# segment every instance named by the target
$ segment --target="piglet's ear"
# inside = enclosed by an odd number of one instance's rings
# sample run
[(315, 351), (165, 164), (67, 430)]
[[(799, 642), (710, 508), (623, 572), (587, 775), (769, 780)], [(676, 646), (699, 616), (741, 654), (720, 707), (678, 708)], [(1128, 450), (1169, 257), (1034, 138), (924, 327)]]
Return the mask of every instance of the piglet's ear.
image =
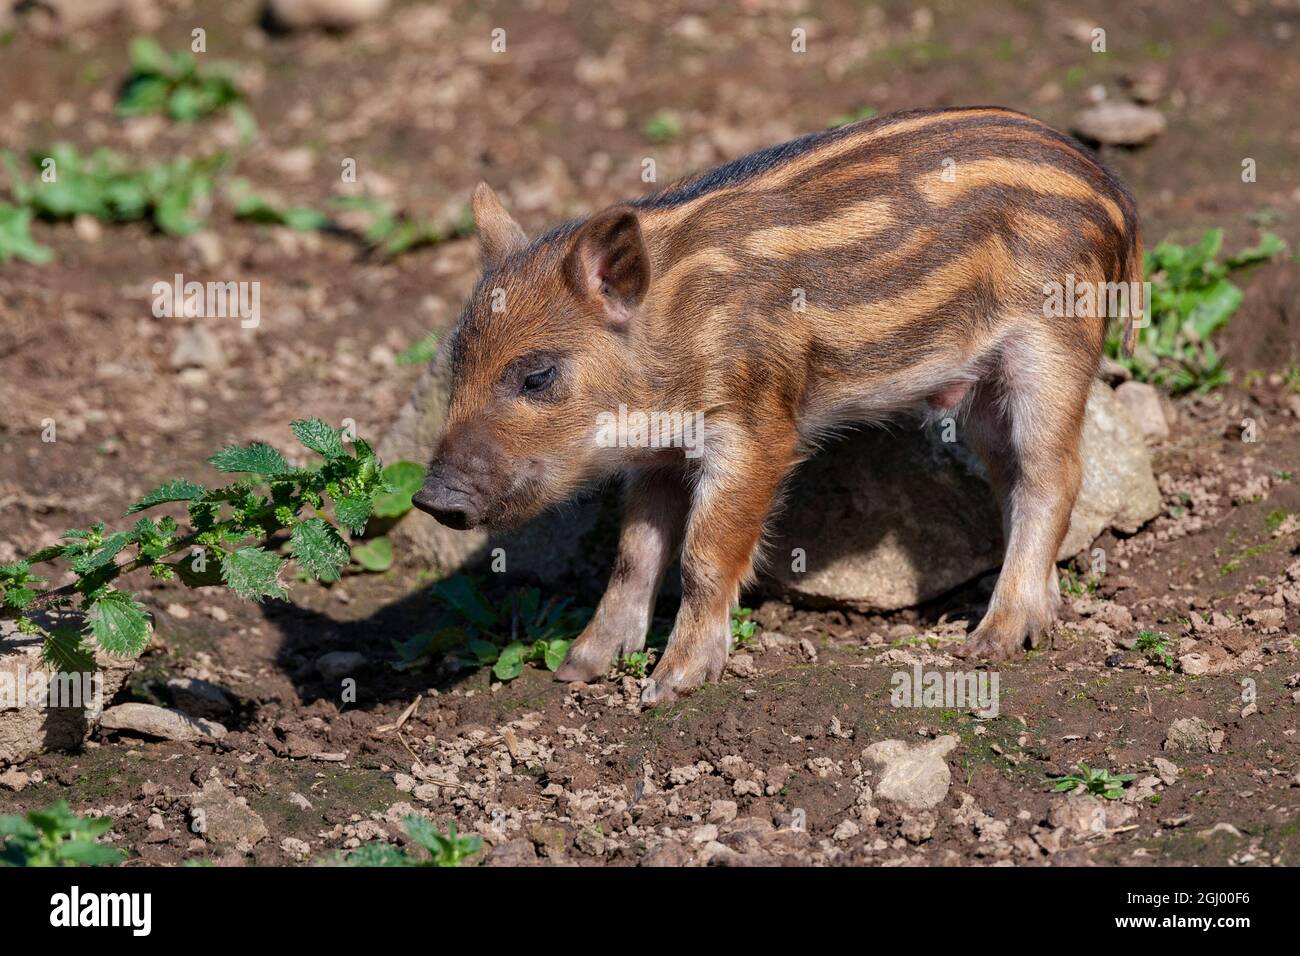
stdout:
[(627, 325), (635, 308), (644, 298), (650, 282), (650, 261), (635, 211), (628, 206), (617, 206), (597, 214), (578, 230), (565, 263), (566, 279), (579, 296), (602, 303), (612, 325), (621, 328)]
[(486, 182), (480, 182), (474, 191), (472, 199), (472, 210), (479, 239), (482, 264), (485, 269), (493, 267), (509, 255), (526, 247), (528, 243), (525, 233), (504, 208), (496, 194)]

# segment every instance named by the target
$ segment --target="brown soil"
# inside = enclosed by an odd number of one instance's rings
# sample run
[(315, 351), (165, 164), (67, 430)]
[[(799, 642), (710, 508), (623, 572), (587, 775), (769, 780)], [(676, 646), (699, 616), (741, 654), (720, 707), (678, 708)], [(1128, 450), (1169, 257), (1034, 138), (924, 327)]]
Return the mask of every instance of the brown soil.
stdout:
[[(1133, 537), (1102, 539), (1110, 567), (1097, 592), (1070, 597), (1049, 645), (1000, 667), (1001, 714), (889, 707), (890, 676), (919, 662), (941, 668), (988, 594), (979, 583), (919, 610), (880, 617), (761, 604), (759, 635), (721, 682), (670, 708), (641, 713), (631, 679), (567, 688), (535, 668), (504, 687), (480, 672), (396, 673), (392, 645), (428, 622), (427, 581), (414, 554), (386, 575), (352, 575), (330, 588), (297, 583), (290, 603), (244, 604), (228, 595), (141, 580), (157, 633), (126, 696), (165, 703), (168, 676), (205, 677), (237, 700), (220, 745), (97, 738), (82, 753), (41, 755), (20, 768), (34, 780), (18, 793), (0, 791), (0, 810), (26, 810), (58, 800), (115, 818), (114, 838), (138, 863), (168, 865), (196, 857), (270, 865), (319, 858), (376, 837), (401, 840), (399, 818), (413, 809), (483, 836), (495, 861), (549, 859), (578, 863), (1296, 863), (1300, 858), (1300, 638), (1300, 508), (1300, 401), (1282, 377), (1300, 340), (1297, 267), (1289, 257), (1239, 277), (1246, 303), (1220, 339), (1235, 383), (1209, 396), (1179, 399), (1172, 437), (1154, 449), (1166, 512)], [(268, 38), (255, 28), (256, 3), (167, 3), (159, 37), (175, 48), (201, 23), (211, 56), (240, 63), (262, 138), (239, 156), (240, 175), (296, 204), (318, 205), (337, 192), (341, 159), (357, 157), (364, 183), (410, 210), (452, 221), (481, 177), (508, 195), (529, 231), (642, 190), (641, 158), (655, 157), (661, 182), (872, 106), (879, 110), (999, 102), (1065, 127), (1090, 88), (1142, 67), (1163, 74), (1168, 132), (1144, 150), (1103, 152), (1139, 197), (1149, 244), (1223, 226), (1229, 251), (1255, 243), (1261, 215), (1293, 246), (1300, 237), (1299, 142), (1283, 111), (1300, 93), (1300, 68), (1291, 53), (1300, 10), (1279, 4), (1096, 3), (1072, 16), (1106, 26), (1110, 53), (1092, 55), (1070, 16), (1009, 0), (910, 12), (905, 4), (825, 4), (803, 15), (763, 1), (732, 9), (687, 3), (402, 4), (384, 21), (347, 36)], [(7, 262), (0, 278), (0, 562), (49, 542), (62, 530), (114, 515), (162, 479), (214, 477), (204, 458), (226, 442), (262, 439), (287, 449), (292, 418), (354, 419), (361, 435), (380, 435), (419, 373), (392, 358), (431, 327), (446, 328), (475, 273), (473, 243), (458, 240), (391, 260), (364, 256), (348, 238), (239, 224), (219, 210), (209, 228), (216, 250), (127, 224), (84, 239), (71, 226), (38, 224), (33, 233), (57, 255), (47, 267)], [(190, 128), (112, 115), (134, 25), (121, 17), (50, 40), (20, 32), (0, 50), (0, 144), (26, 149), (63, 139), (152, 159), (211, 151), (230, 130), (221, 119)], [(178, 374), (169, 365), (176, 323), (150, 317), (150, 286), (175, 274), (261, 281), (264, 319), (256, 331), (217, 323), (221, 366)], [(1085, 838), (1052, 826), (1051, 777), (1085, 764), (1157, 778), (1155, 758), (1174, 761), (1177, 779), (1148, 785), (1126, 821)], [(905, 812), (863, 796), (879, 777), (861, 751), (886, 737), (912, 742), (955, 733), (951, 790), (935, 811)], [(189, 832), (190, 795), (215, 778), (244, 798), (270, 831), (246, 854)], [(1168, 633), (1175, 657), (1199, 653), (1220, 672), (1197, 676), (1154, 664), (1130, 645), (1140, 628)], [(314, 662), (334, 649), (363, 653), (358, 704), (341, 705)], [(1163, 750), (1171, 722), (1196, 716), (1225, 735), (1216, 753)], [(675, 112), (683, 132), (669, 144), (650, 144), (641, 129), (661, 109)], [(807, 26), (809, 54), (789, 54), (791, 28)], [(488, 52), (493, 27), (507, 28), (508, 54)], [(1258, 182), (1240, 182), (1242, 157), (1257, 159)], [(58, 441), (40, 441), (45, 418), (57, 421)], [(1245, 418), (1258, 423), (1256, 443), (1240, 440)]]

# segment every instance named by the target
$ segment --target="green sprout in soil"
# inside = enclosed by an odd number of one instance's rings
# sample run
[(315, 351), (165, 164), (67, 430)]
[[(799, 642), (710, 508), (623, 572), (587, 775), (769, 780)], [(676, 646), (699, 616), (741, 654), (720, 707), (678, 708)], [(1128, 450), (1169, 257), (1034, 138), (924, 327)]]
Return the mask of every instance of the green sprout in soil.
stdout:
[(643, 133), (650, 142), (658, 144), (668, 143), (678, 138), (682, 131), (680, 121), (675, 114), (667, 111), (659, 111), (648, 119), (643, 128)]
[(540, 663), (552, 672), (560, 668), (570, 645), (590, 616), (590, 610), (571, 608), (571, 599), (551, 597), (543, 601), (537, 588), (520, 589), (498, 606), (486, 597), (475, 580), (462, 574), (437, 582), (430, 593), (439, 606), (441, 621), (434, 629), (393, 645), (399, 658), (392, 666), (399, 671), (421, 668), (440, 655), (450, 666), (471, 669), (490, 665), (493, 676), (504, 683), (516, 679), (530, 662)]
[(1063, 569), (1058, 579), (1060, 590), (1064, 593), (1072, 596), (1079, 597), (1093, 593), (1099, 588), (1099, 581), (1096, 575), (1092, 574), (1083, 575), (1069, 567)]
[[(29, 167), (37, 174), (29, 182), (12, 150), (0, 151), (0, 160), (8, 170), (10, 194), (15, 205), (33, 217), (58, 222), (85, 215), (107, 222), (149, 221), (163, 233), (178, 235), (192, 233), (202, 226), (202, 218), (196, 211), (214, 191), (215, 177), (227, 160), (223, 153), (197, 160), (182, 158), (135, 168), (118, 155), (102, 148), (84, 156), (70, 144), (60, 143), (43, 152), (29, 154)], [(4, 213), (0, 213), (0, 232), (4, 232)], [(23, 222), (9, 228), (26, 230)]]
[(476, 835), (465, 837), (458, 835), (455, 821), (449, 821), (447, 834), (443, 834), (429, 820), (412, 814), (403, 819), (404, 829), (412, 841), (428, 852), (428, 860), (416, 859), (399, 848), (380, 842), (366, 844), (349, 854), (344, 861), (346, 865), (357, 867), (456, 867), (481, 849), (481, 838)]
[(620, 674), (639, 679), (647, 677), (649, 667), (649, 654), (643, 651), (627, 653), (621, 658), (618, 668)]
[(304, 232), (324, 229), (329, 226), (329, 218), (321, 212), (305, 207), (280, 207), (256, 192), (246, 179), (235, 177), (226, 185), (226, 195), (232, 206), (237, 219), (263, 224), (287, 226), (291, 229)]
[(39, 266), (50, 261), (53, 255), (50, 249), (39, 244), (30, 236), (30, 226), (33, 216), (32, 210), (23, 206), (17, 206), (0, 200), (0, 265), (15, 257)]
[(1169, 635), (1163, 632), (1156, 632), (1144, 629), (1139, 631), (1134, 645), (1135, 649), (1146, 654), (1150, 661), (1172, 670), (1175, 663), (1174, 658), (1169, 648)]
[(750, 620), (752, 609), (736, 607), (732, 609), (730, 623), (733, 649), (738, 650), (749, 646), (753, 641), (758, 628), (758, 624)]
[(1231, 270), (1272, 259), (1285, 248), (1285, 242), (1273, 233), (1264, 233), (1258, 245), (1217, 262), (1223, 239), (1222, 229), (1211, 229), (1195, 245), (1183, 246), (1166, 240), (1145, 254), (1144, 271), (1151, 284), (1148, 325), (1140, 329), (1134, 356), (1121, 355), (1122, 330), (1115, 328), (1107, 340), (1107, 353), (1131, 371), (1137, 379), (1164, 386), (1175, 394), (1190, 392), (1205, 393), (1228, 382), (1230, 375), (1211, 341), (1214, 334), (1226, 324), (1241, 304), (1243, 293), (1227, 276)]
[(1055, 779), (1053, 792), (1070, 792), (1082, 787), (1087, 793), (1113, 800), (1122, 798), (1125, 787), (1135, 778), (1134, 774), (1115, 775), (1103, 768), (1091, 768), (1081, 762), (1078, 765), (1079, 774), (1069, 774)]
[[(281, 577), (287, 560), (268, 546), (272, 538), (284, 534), (295, 565), (310, 577), (327, 583), (338, 579), (351, 554), (340, 529), (360, 536), (381, 496), (395, 492), (384, 477), (385, 470), (367, 442), (355, 437), (349, 453), (341, 431), (317, 419), (294, 421), (290, 427), (301, 443), (324, 460), (310, 467), (293, 467), (275, 448), (263, 443), (227, 447), (208, 460), (218, 471), (242, 476), (229, 484), (212, 489), (185, 479), (169, 480), (134, 503), (126, 513), (131, 516), (168, 503), (185, 504), (190, 528), (184, 531), (175, 518), (140, 516), (131, 528), (109, 532), (103, 522), (62, 533), (63, 542), (46, 547), (16, 562), (0, 566), (0, 615), (16, 619), (19, 631), (43, 637), (43, 660), (64, 672), (88, 671), (94, 666), (88, 638), (109, 654), (131, 657), (143, 650), (149, 635), (149, 619), (137, 596), (114, 587), (117, 578), (142, 569), (161, 580), (179, 579), (187, 586), (225, 585), (241, 597), (257, 601), (287, 596)], [(65, 627), (47, 631), (33, 615), (39, 610), (74, 607), (87, 620), (84, 632)], [(52, 590), (34, 568), (46, 563), (66, 565), (76, 576), (74, 582)]]
[(242, 112), (237, 121), (246, 126), (251, 123), (251, 116), (243, 105), (244, 97), (234, 80), (232, 67), (220, 64), (204, 68), (188, 50), (169, 54), (150, 37), (135, 37), (130, 44), (131, 73), (123, 86), (116, 110), (122, 117), (160, 113), (180, 122), (195, 122), (230, 107)]
[(423, 247), (436, 245), (449, 239), (471, 235), (473, 231), (472, 220), (463, 214), (451, 228), (444, 228), (430, 221), (398, 212), (389, 204), (372, 196), (361, 195), (335, 198), (332, 203), (336, 208), (360, 210), (369, 217), (369, 223), (360, 236), (367, 247), (392, 257)]
[(50, 808), (21, 815), (0, 815), (0, 866), (29, 867), (74, 866), (114, 866), (125, 860), (125, 854), (118, 849), (98, 843), (97, 839), (112, 828), (112, 820), (106, 817), (90, 818), (79, 816), (71, 811), (66, 802), (60, 800)]

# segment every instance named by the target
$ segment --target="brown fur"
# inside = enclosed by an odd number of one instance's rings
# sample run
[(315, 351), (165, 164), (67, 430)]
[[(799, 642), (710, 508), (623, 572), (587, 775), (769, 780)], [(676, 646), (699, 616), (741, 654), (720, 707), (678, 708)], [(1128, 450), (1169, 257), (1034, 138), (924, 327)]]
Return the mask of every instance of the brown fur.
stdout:
[[(584, 482), (623, 473), (628, 504), (615, 574), (592, 622), (574, 644), (558, 678), (589, 680), (604, 674), (618, 655), (642, 648), (660, 578), (681, 547), (683, 597), (676, 625), (643, 699), (666, 701), (720, 675), (728, 652), (728, 613), (752, 568), (764, 526), (783, 480), (823, 433), (849, 421), (877, 421), (919, 406), (958, 410), (1003, 508), (1008, 554), (989, 611), (960, 653), (995, 658), (1038, 639), (1056, 612), (1055, 553), (1067, 527), (1081, 472), (1078, 445), (1086, 397), (1100, 357), (1106, 317), (1045, 318), (1044, 283), (1141, 281), (1141, 246), (1134, 202), (1118, 180), (1072, 141), (1029, 117), (998, 108), (896, 114), (774, 147), (553, 231), (530, 243), (485, 184), (473, 196), (485, 267), (452, 341), (453, 387), (447, 429), (416, 503), (453, 526), (516, 524), (565, 497)], [(687, 458), (680, 448), (598, 447), (595, 423), (620, 407), (704, 414), (703, 454)]]

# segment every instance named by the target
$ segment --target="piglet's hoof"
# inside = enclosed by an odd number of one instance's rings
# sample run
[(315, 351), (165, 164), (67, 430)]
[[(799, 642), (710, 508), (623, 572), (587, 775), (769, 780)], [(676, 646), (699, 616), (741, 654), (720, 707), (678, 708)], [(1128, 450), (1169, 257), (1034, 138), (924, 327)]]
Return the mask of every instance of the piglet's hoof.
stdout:
[(578, 655), (574, 655), (571, 651), (568, 657), (554, 673), (555, 680), (563, 682), (580, 682), (589, 683), (602, 679), (610, 668), (607, 664)]
[(653, 678), (649, 678), (643, 687), (640, 700), (643, 706), (651, 707), (672, 703), (679, 699), (678, 693), (669, 685), (661, 685)]

